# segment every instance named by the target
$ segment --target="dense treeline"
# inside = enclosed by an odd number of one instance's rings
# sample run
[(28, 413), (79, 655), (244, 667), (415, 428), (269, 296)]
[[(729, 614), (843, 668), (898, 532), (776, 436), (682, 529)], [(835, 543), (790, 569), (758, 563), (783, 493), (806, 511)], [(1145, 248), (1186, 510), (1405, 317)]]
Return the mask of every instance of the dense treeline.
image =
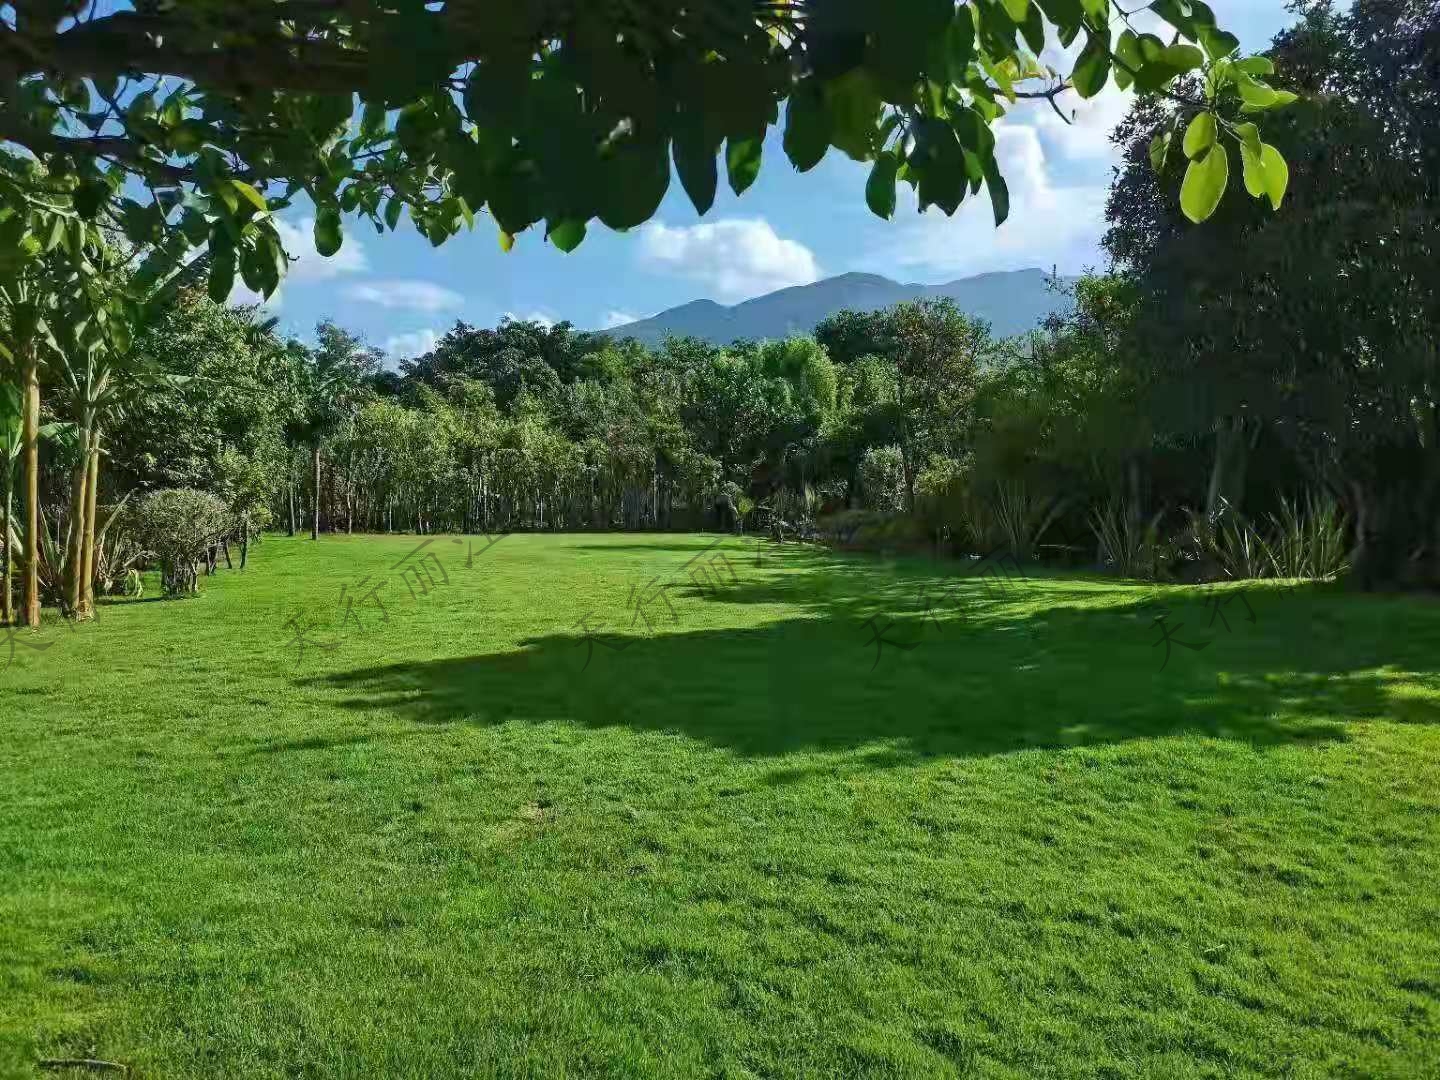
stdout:
[[(1440, 413), (1435, 327), (1440, 321), (1436, 212), (1440, 167), (1440, 9), (1433, 0), (1358, 0), (1350, 9), (1308, 2), (1271, 53), (1301, 100), (1270, 126), (1293, 171), (1285, 214), (1271, 214), (1235, 190), (1203, 230), (1187, 223), (1177, 193), (1186, 164), (1179, 137), (1192, 120), (1171, 98), (1143, 97), (1114, 136), (1126, 155), (1111, 193), (1105, 242), (1114, 268), (1077, 285), (1071, 313), (1025, 339), (1000, 342), (948, 303), (926, 302), (829, 318), (810, 337), (718, 347), (677, 339), (658, 349), (559, 326), (507, 321), (493, 330), (458, 324), (428, 354), (388, 371), (379, 353), (339, 327), (322, 323), (312, 345), (281, 340), (256, 311), (218, 306), (196, 289), (180, 289), (143, 324), (120, 371), (52, 366), (43, 387), (50, 420), (42, 450), (42, 579), (49, 598), (83, 612), (89, 587), (121, 588), (135, 566), (164, 557), (176, 592), (194, 588), (181, 563), (214, 565), (216, 546), (273, 527), (293, 532), (632, 529), (755, 529), (876, 544), (1060, 558), (1151, 576), (1331, 575), (1352, 563), (1365, 585), (1432, 584), (1440, 577)], [(4, 393), (7, 561), (23, 527), (8, 511), (18, 457), (18, 390)]]
[[(429, 354), (389, 372), (376, 351), (331, 323), (318, 326), (315, 347), (281, 343), (248, 312), (228, 310), (195, 293), (187, 294), (137, 345), (173, 382), (153, 408), (128, 414), (111, 435), (112, 472), (123, 487), (198, 487), (216, 492), (241, 512), (295, 531), (473, 531), (493, 529), (675, 529), (736, 527), (759, 506), (801, 526), (821, 507), (913, 505), (915, 478), (927, 453), (958, 453), (980, 367), (1000, 354), (984, 329), (944, 302), (907, 305), (885, 314), (886, 353), (837, 364), (814, 337), (717, 347), (679, 339), (656, 351), (559, 326), (507, 321), (494, 330), (457, 324)], [(157, 426), (178, 436), (157, 444)]]

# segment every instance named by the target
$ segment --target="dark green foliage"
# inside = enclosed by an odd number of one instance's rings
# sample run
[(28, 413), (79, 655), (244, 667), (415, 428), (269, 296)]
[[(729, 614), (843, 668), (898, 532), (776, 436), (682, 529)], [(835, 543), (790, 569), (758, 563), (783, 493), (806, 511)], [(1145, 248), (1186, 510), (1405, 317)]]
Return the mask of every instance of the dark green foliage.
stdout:
[[(1344, 9), (1326, 2), (1306, 3), (1298, 26), (1280, 36), (1271, 52), (1279, 84), (1299, 92), (1302, 99), (1267, 125), (1267, 135), (1284, 153), (1292, 175), (1284, 214), (1276, 215), (1232, 191), (1204, 230), (1191, 230), (1173, 199), (1184, 156), (1175, 145), (1159, 181), (1146, 157), (1153, 137), (1189, 115), (1160, 101), (1141, 104), (1117, 135), (1129, 154), (1112, 192), (1107, 246), (1139, 290), (1133, 351), (1148, 359), (1148, 411), (1159, 426), (1208, 456), (1209, 481), (1189, 502), (1214, 512), (1220, 497), (1256, 516), (1279, 510), (1275, 491), (1326, 490), (1339, 500), (1357, 531), (1356, 572), (1368, 585), (1440, 583), (1440, 460), (1437, 455), (1436, 327), (1440, 320), (1440, 179), (1437, 8), (1432, 0), (1366, 0)], [(1281, 463), (1259, 505), (1250, 506), (1245, 473), (1251, 464), (1270, 470)], [(1254, 151), (1247, 152), (1247, 185), (1267, 195), (1269, 175), (1251, 175)], [(1208, 130), (1187, 137), (1186, 151), (1200, 153)]]
[[(731, 190), (744, 193), (758, 177), (767, 130), (783, 121), (785, 154), (803, 172), (833, 147), (859, 161), (877, 161), (864, 192), (876, 214), (893, 215), (898, 182), (950, 215), (984, 181), (1001, 222), (1009, 209), (989, 127), (1024, 97), (1094, 96), (1111, 82), (1157, 91), (1203, 71), (1205, 91), (1188, 99), (1221, 119), (1287, 102), (1264, 82), (1270, 71), (1231, 56), (1236, 46), (1204, 4), (1164, 3), (1152, 7), (1177, 36), (1169, 46), (1148, 35), (1112, 41), (1110, 23), (1124, 11), (1111, 0), (909, 0), (903, 3), (736, 4), (733, 0), (661, 0), (640, 5), (543, 0), (236, 5), (233, 0), (189, 0), (70, 15), (72, 5), (27, 5), (5, 29), (4, 61), (14, 85), (0, 123), (0, 139), (25, 153), (0, 155), (0, 198), (11, 218), (0, 226), (0, 282), (14, 283), (24, 265), (59, 247), (77, 255), (86, 227), (104, 226), (147, 252), (136, 278), (153, 285), (185, 265), (190, 248), (208, 248), (209, 294), (222, 301), (238, 274), (249, 289), (271, 296), (288, 266), (274, 218), (303, 194), (315, 208), (314, 245), (323, 257), (342, 249), (346, 214), (394, 230), (404, 212), (431, 244), (441, 245), (488, 209), (508, 250), (519, 233), (541, 222), (558, 249), (572, 251), (593, 219), (623, 231), (651, 218), (669, 186), (672, 157), (686, 192), (702, 213), (713, 203), (720, 151)], [(1040, 66), (1036, 58), (1052, 33), (1065, 43), (1084, 33), (1086, 43), (1068, 80)], [(1256, 132), (1246, 170), (1267, 191), (1279, 174)], [(1211, 151), (1195, 206), (1209, 208), (1226, 149)]]

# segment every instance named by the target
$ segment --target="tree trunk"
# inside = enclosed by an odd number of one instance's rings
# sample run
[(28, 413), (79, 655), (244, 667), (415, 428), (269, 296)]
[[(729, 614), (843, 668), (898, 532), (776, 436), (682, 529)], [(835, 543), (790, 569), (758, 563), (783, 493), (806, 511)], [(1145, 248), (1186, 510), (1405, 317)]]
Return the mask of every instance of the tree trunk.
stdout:
[(1207, 493), (1207, 513), (1216, 514), (1222, 499), (1238, 512), (1243, 504), (1244, 484), (1249, 448), (1243, 423), (1239, 421), (1222, 421), (1215, 434), (1215, 452)]
[(295, 486), (293, 476), (288, 485), (288, 528), (287, 535), (293, 537), (296, 531)]
[(81, 580), (82, 585), (81, 606), (84, 617), (93, 619), (95, 612), (95, 580), (98, 555), (97, 546), (98, 476), (100, 464), (100, 450), (101, 434), (99, 426), (92, 424), (87, 467), (85, 526), (82, 555)]
[(68, 515), (66, 541), (66, 561), (64, 583), (65, 604), (69, 615), (78, 619), (81, 615), (84, 588), (82, 584), (86, 497), (90, 435), (88, 420), (82, 419), (79, 435), (79, 454), (72, 469), (70, 505)]
[(240, 570), (245, 571), (248, 558), (249, 534), (249, 528), (248, 513), (242, 517), (242, 526), (240, 556)]
[(4, 596), (0, 601), (0, 618), (5, 626), (10, 626), (15, 618), (12, 582), (12, 562), (11, 529), (13, 505), (12, 479), (9, 461), (2, 463), (5, 471), (4, 488), (3, 521), (0, 521), (0, 539), (4, 546), (0, 550), (0, 592)]
[(318, 442), (312, 449), (313, 498), (311, 528), (311, 540), (318, 540), (320, 524), (321, 470), (321, 451)]
[(39, 628), (41, 607), (39, 580), (40, 541), (39, 534), (39, 429), (40, 395), (38, 364), (33, 352), (33, 346), (28, 346), (23, 362), (25, 380), (22, 425), (25, 514), (26, 521), (24, 591), (24, 624), (33, 628)]

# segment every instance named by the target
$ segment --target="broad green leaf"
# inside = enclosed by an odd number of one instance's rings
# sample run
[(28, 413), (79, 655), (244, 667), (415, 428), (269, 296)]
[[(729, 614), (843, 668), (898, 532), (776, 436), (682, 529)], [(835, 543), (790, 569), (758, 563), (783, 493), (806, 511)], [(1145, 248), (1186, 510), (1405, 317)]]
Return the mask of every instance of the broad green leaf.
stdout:
[(241, 180), (232, 180), (231, 182), (234, 188), (243, 198), (260, 211), (268, 211), (268, 205), (266, 199), (255, 187)]
[(323, 257), (330, 257), (340, 250), (343, 240), (340, 215), (336, 208), (329, 206), (320, 206), (317, 210), (314, 228), (314, 239), (317, 252)]
[(984, 179), (991, 198), (995, 223), (997, 227), (1003, 224), (1008, 218), (1010, 211), (1010, 199), (1007, 185), (996, 161), (992, 156), (985, 168)]
[(726, 155), (727, 175), (731, 189), (737, 195), (741, 194), (751, 186), (758, 175), (760, 167), (763, 148), (763, 135), (736, 138), (732, 137), (726, 141)]
[[(1157, 53), (1147, 53), (1145, 64), (1137, 74), (1135, 80), (1136, 87), (1143, 91), (1153, 91), (1161, 89), (1177, 78), (1202, 67), (1205, 61), (1203, 53), (1193, 45), (1180, 43), (1167, 46)], [(1147, 40), (1141, 39), (1142, 51)]]
[(586, 222), (575, 218), (560, 220), (547, 229), (547, 237), (560, 250), (567, 253), (573, 251), (584, 239), (586, 232)]
[(1173, 130), (1168, 129), (1155, 136), (1150, 145), (1149, 152), (1149, 158), (1153, 169), (1158, 173), (1162, 172), (1168, 159), (1169, 152), (1173, 139)]
[(1108, 34), (1089, 31), (1087, 43), (1077, 60), (1071, 79), (1078, 94), (1087, 99), (1094, 97), (1104, 89), (1110, 72), (1111, 58)]
[(1239, 39), (1232, 34), (1213, 27), (1203, 27), (1198, 32), (1197, 37), (1207, 54), (1212, 60), (1216, 60), (1233, 55), (1240, 47)]
[(1188, 125), (1183, 142), (1183, 149), (1186, 157), (1192, 159), (1209, 150), (1216, 142), (1218, 130), (1214, 114), (1208, 111), (1197, 114)]
[(1264, 144), (1262, 148), (1262, 159), (1267, 193), (1274, 209), (1279, 210), (1287, 193), (1289, 178), (1289, 169), (1287, 163), (1277, 148), (1269, 144)]
[(1044, 49), (1046, 45), (1046, 38), (1045, 21), (1041, 10), (1032, 4), (1025, 18), (1021, 23), (1021, 33), (1026, 43), (1034, 54), (1039, 55)]
[(601, 221), (611, 229), (624, 230), (636, 227), (653, 217), (668, 188), (670, 173), (668, 146), (662, 140), (632, 139), (617, 147), (613, 157), (605, 162), (597, 214)]
[(967, 185), (965, 154), (952, 127), (941, 120), (927, 119), (915, 126), (916, 146), (908, 160), (909, 171), (917, 177), (917, 192), (922, 210), (929, 205), (938, 206), (948, 217), (953, 214), (965, 197)]
[(973, 17), (968, 7), (961, 7), (947, 29), (943, 44), (949, 80), (956, 83), (963, 82), (967, 68), (974, 56), (975, 50), (975, 29)]
[(856, 69), (827, 85), (826, 95), (832, 122), (831, 142), (856, 161), (869, 161), (877, 148), (878, 126), (882, 104), (878, 91), (868, 74), (862, 69)]
[(213, 133), (209, 125), (195, 119), (184, 119), (169, 132), (169, 145), (175, 153), (185, 156), (195, 153)]
[(95, 220), (101, 206), (111, 194), (109, 186), (104, 180), (97, 179), (84, 182), (75, 192), (73, 198), (76, 211), (87, 220)]
[(1115, 45), (1114, 76), (1117, 87), (1124, 91), (1133, 83), (1135, 74), (1143, 67), (1143, 59), (1139, 48), (1137, 35), (1131, 29), (1125, 29)]
[(825, 100), (822, 87), (817, 79), (809, 78), (799, 82), (788, 101), (783, 144), (785, 152), (797, 170), (805, 173), (819, 163), (829, 148), (832, 128), (831, 116)]
[(532, 174), (512, 165), (502, 169), (494, 175), (488, 205), (492, 216), (502, 231), (513, 236), (527, 228), (540, 218), (540, 214), (536, 207), (536, 193)]
[(1018, 25), (1022, 24), (1026, 18), (1030, 4), (1030, 0), (1001, 0), (1003, 7), (1011, 19)]
[(44, 250), (49, 251), (53, 250), (61, 244), (65, 237), (66, 219), (57, 213), (50, 217), (44, 246)]
[(1265, 165), (1263, 159), (1263, 146), (1260, 140), (1258, 129), (1254, 124), (1240, 124), (1235, 128), (1239, 137), (1244, 183), (1250, 195), (1257, 198), (1264, 196), (1268, 190)]
[(1276, 103), (1278, 95), (1274, 89), (1265, 84), (1242, 72), (1237, 72), (1235, 78), (1235, 84), (1242, 99), (1246, 104), (1259, 109), (1269, 108)]
[(1193, 161), (1188, 165), (1181, 192), (1181, 207), (1187, 218), (1198, 224), (1210, 218), (1218, 207), (1227, 185), (1229, 172), (1228, 155), (1223, 144), (1216, 142), (1205, 155)]
[(1078, 31), (1086, 12), (1079, 0), (1036, 0), (1044, 14), (1056, 27), (1061, 34)]
[(899, 159), (893, 151), (883, 151), (877, 157), (866, 184), (865, 193), (867, 204), (873, 213), (882, 218), (887, 220), (893, 216), (896, 208), (896, 181)]
[(1238, 70), (1252, 76), (1259, 77), (1266, 77), (1272, 75), (1275, 70), (1273, 62), (1266, 57), (1257, 55), (1242, 59), (1235, 62), (1234, 67)]
[(404, 202), (398, 196), (389, 198), (384, 213), (384, 218), (387, 228), (393, 232), (396, 228), (404, 208)]
[(673, 139), (672, 154), (679, 180), (699, 215), (703, 215), (712, 207), (716, 193), (718, 180), (716, 157), (718, 149), (703, 133), (699, 120), (678, 129)]

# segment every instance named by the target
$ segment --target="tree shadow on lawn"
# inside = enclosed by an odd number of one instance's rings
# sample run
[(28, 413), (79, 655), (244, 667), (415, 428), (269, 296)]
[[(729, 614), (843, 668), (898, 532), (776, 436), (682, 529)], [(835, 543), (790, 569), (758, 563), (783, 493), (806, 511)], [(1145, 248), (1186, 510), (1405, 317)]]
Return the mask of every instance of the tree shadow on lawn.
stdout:
[[(990, 755), (1027, 748), (1083, 746), (1190, 732), (1264, 745), (1344, 739), (1347, 722), (1375, 718), (1430, 723), (1440, 720), (1436, 699), (1398, 691), (1402, 679), (1417, 679), (1434, 689), (1437, 619), (1415, 612), (1425, 625), (1386, 629), (1400, 620), (1365, 599), (1253, 591), (1256, 607), (1229, 602), (1215, 621), (1195, 591), (1157, 590), (1075, 578), (1030, 578), (999, 587), (924, 563), (845, 562), (815, 581), (806, 558), (723, 589), (678, 588), (676, 598), (708, 604), (782, 604), (803, 614), (753, 628), (687, 629), (704, 609), (687, 602), (676, 624), (655, 618), (656, 634), (571, 631), (524, 639), (516, 651), (377, 666), (303, 680), (304, 685), (346, 692), (346, 708), (395, 713), (422, 724), (548, 722), (678, 733), (748, 756), (775, 756), (803, 750), (837, 751), (882, 743), (913, 757)], [(1169, 658), (1155, 614), (1168, 605)], [(1346, 626), (1347, 606), (1359, 625)]]

